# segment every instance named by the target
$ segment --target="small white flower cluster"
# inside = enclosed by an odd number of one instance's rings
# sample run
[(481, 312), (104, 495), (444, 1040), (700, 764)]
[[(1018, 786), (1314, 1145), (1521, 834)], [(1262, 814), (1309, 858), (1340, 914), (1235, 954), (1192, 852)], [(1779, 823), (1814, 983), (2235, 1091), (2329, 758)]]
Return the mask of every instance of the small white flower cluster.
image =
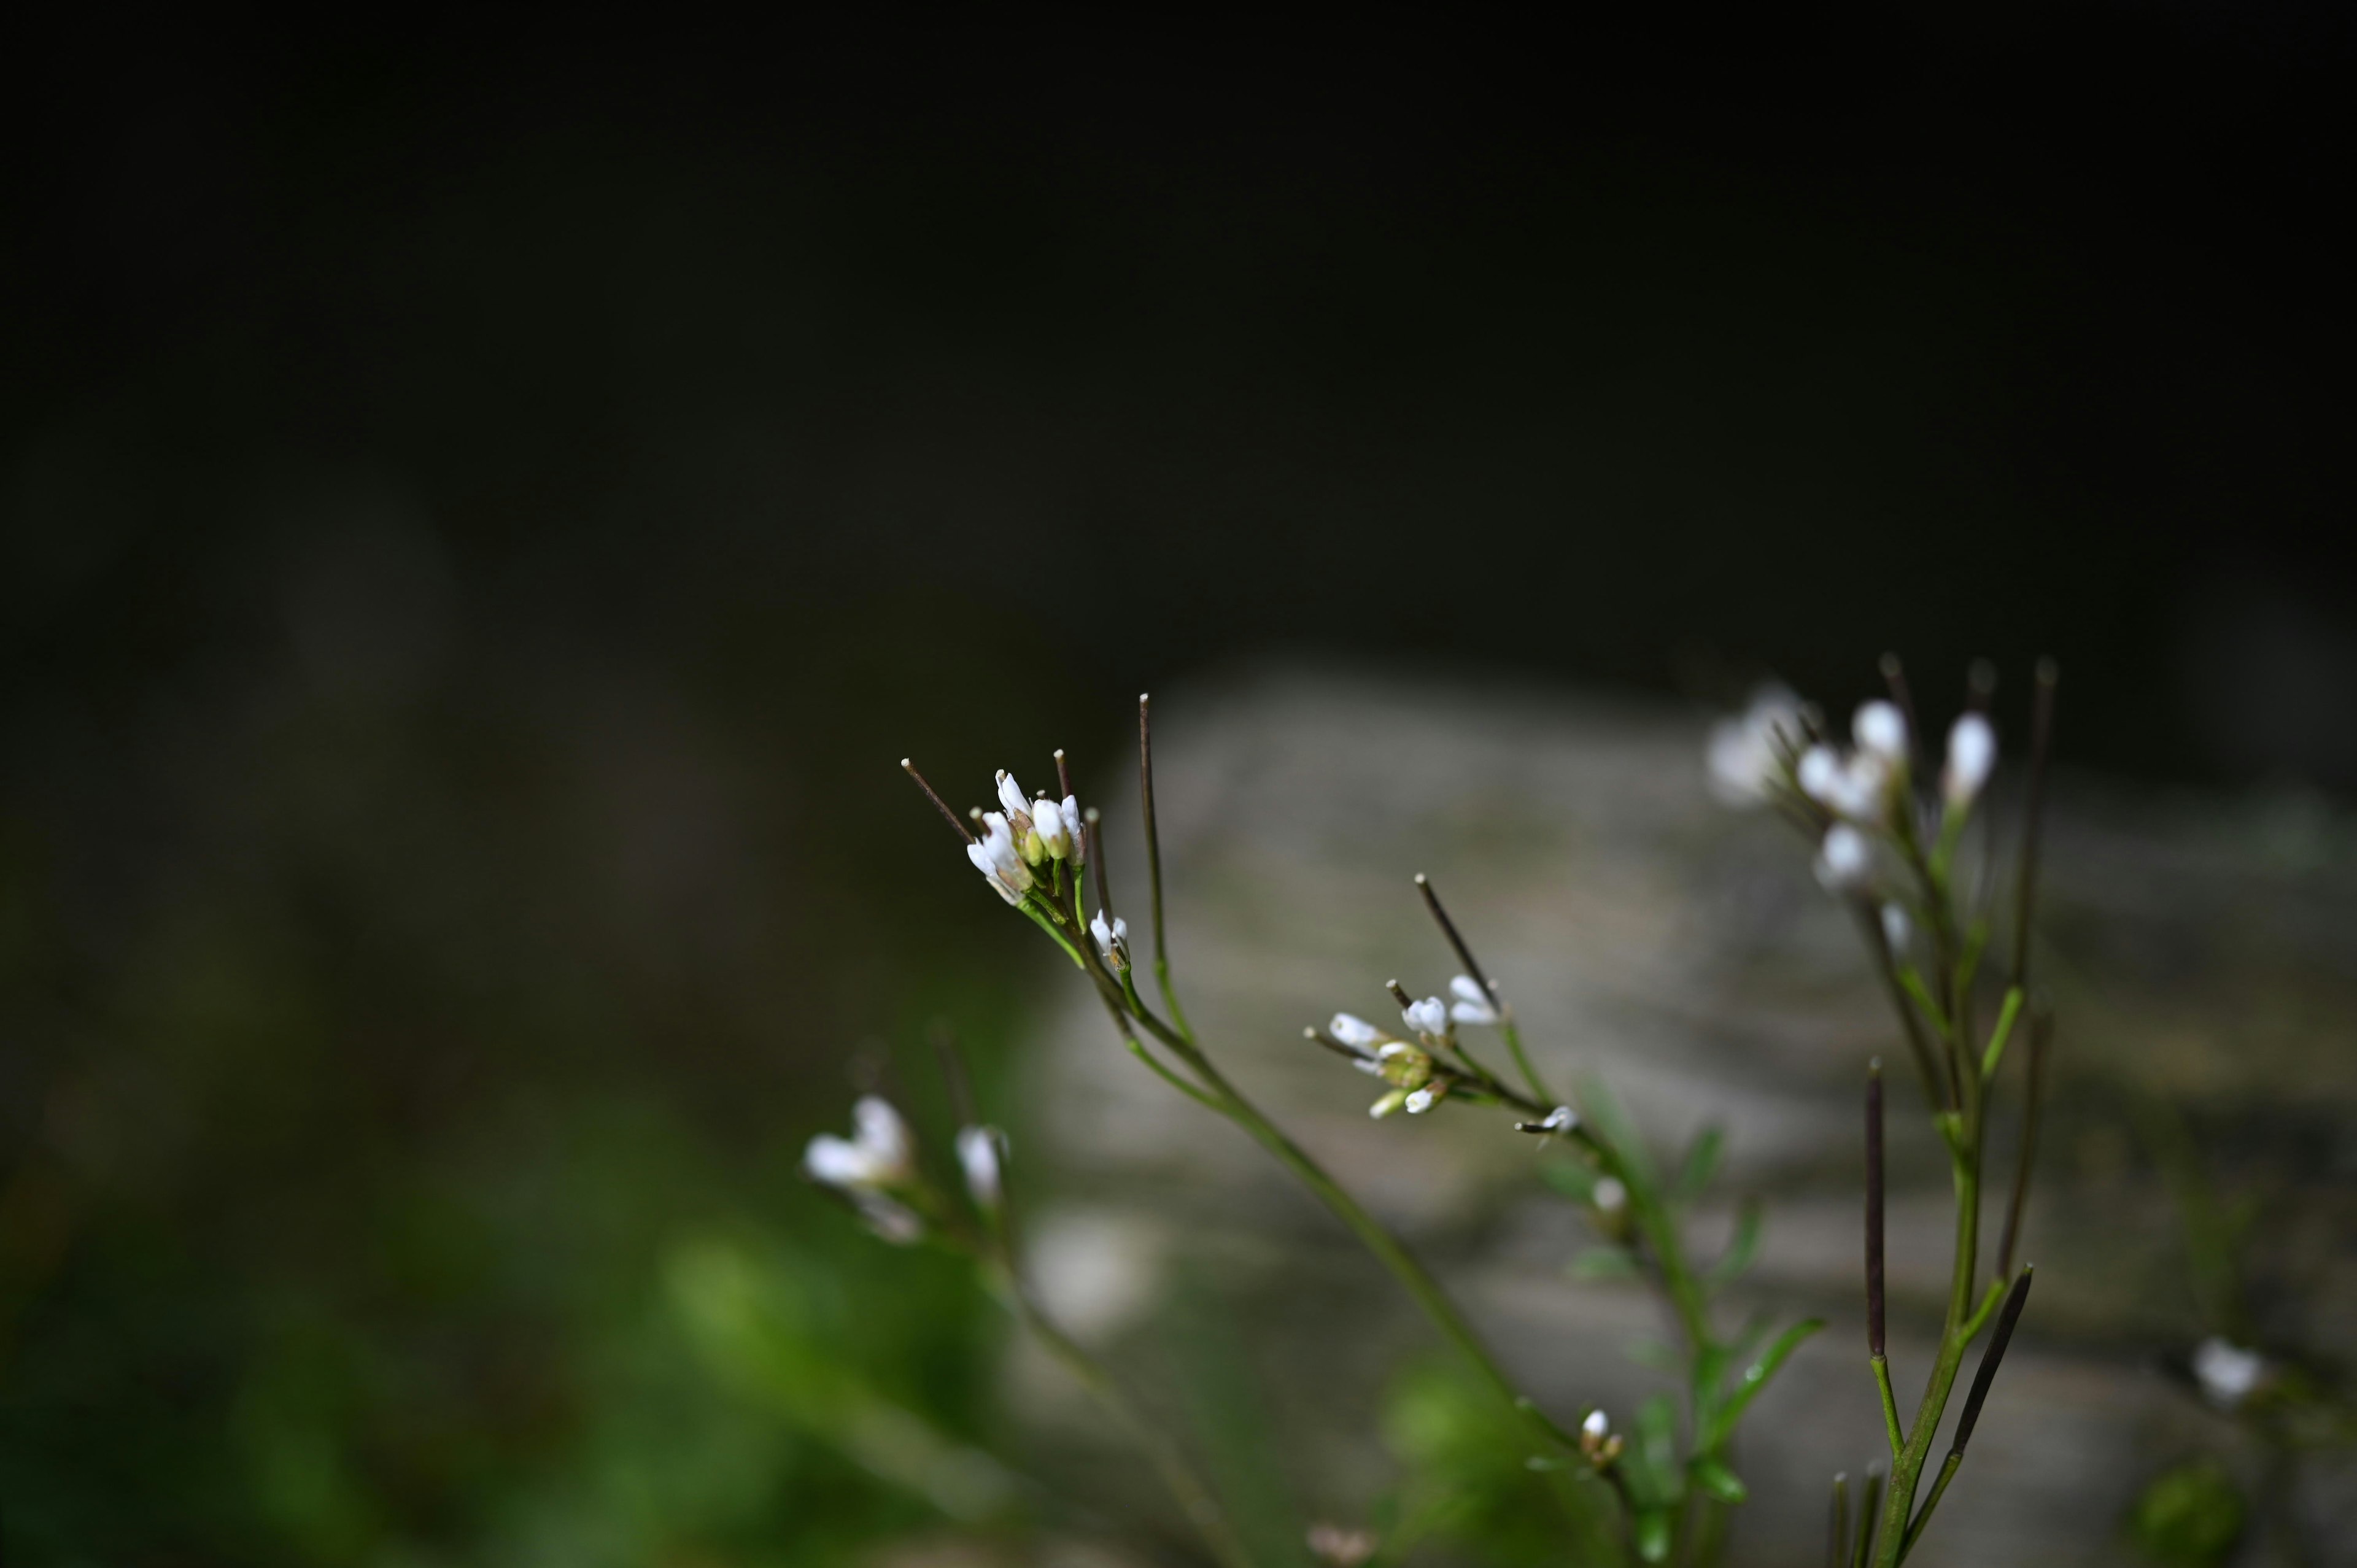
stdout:
[(1605, 1412), (1599, 1407), (1589, 1412), (1580, 1423), (1578, 1444), (1583, 1455), (1598, 1470), (1609, 1467), (1623, 1452), (1624, 1443), (1620, 1436), (1611, 1433), (1609, 1421)]
[(983, 836), (967, 847), (968, 858), (1009, 905), (1020, 904), (1035, 884), (1037, 873), (1053, 862), (1067, 862), (1077, 868), (1085, 859), (1085, 832), (1075, 797), (1067, 794), (1060, 802), (1043, 795), (1028, 800), (1012, 774), (1001, 769), (997, 775), (997, 795), (1004, 811), (982, 813)]
[[(1727, 804), (1748, 808), (1798, 795), (1824, 828), (1815, 865), (1817, 878), (1830, 892), (1861, 895), (1872, 886), (1876, 866), (1874, 836), (1892, 830), (1907, 805), (1911, 748), (1908, 718), (1896, 703), (1878, 699), (1861, 703), (1852, 718), (1852, 745), (1845, 749), (1821, 740), (1803, 746), (1801, 740), (1815, 727), (1807, 711), (1781, 686), (1763, 686), (1744, 713), (1714, 725), (1707, 746), (1708, 777), (1714, 794)], [(1950, 729), (1942, 782), (1943, 806), (1953, 822), (1968, 811), (1995, 768), (1997, 749), (1995, 730), (1984, 714), (1968, 711)], [(1893, 946), (1901, 945), (1904, 935), (1893, 934)]]
[[(928, 1205), (925, 1181), (916, 1164), (914, 1138), (906, 1122), (888, 1101), (871, 1093), (857, 1100), (853, 1108), (854, 1136), (846, 1139), (829, 1133), (816, 1135), (807, 1144), (802, 1162), (804, 1173), (813, 1180), (844, 1195), (877, 1235), (897, 1244), (911, 1244), (926, 1235), (927, 1225), (918, 1209)], [(960, 1130), (954, 1143), (967, 1189), (976, 1206), (986, 1213), (995, 1211), (1001, 1200), (1005, 1136), (996, 1128), (975, 1125)]]
[(1380, 1119), (1402, 1109), (1412, 1114), (1425, 1113), (1448, 1094), (1453, 1077), (1437, 1066), (1434, 1054), (1450, 1045), (1453, 1024), (1495, 1025), (1501, 1016), (1494, 1000), (1470, 977), (1460, 975), (1452, 980), (1450, 989), (1457, 1000), (1449, 1004), (1437, 995), (1409, 1002), (1401, 1009), (1404, 1025), (1420, 1044), (1394, 1035), (1353, 1015), (1338, 1012), (1328, 1024), (1327, 1036), (1348, 1051), (1361, 1070), (1382, 1078), (1392, 1087), (1369, 1108), (1371, 1116)]

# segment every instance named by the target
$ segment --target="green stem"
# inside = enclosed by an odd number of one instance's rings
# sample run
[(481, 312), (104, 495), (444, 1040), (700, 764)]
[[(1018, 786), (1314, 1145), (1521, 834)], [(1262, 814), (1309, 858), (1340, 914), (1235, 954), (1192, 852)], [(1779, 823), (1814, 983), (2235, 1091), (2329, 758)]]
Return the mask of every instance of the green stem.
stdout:
[(1534, 1068), (1523, 1045), (1518, 1029), (1512, 1017), (1501, 1019), (1500, 1031), (1517, 1068), (1536, 1100), (1548, 1109), (1560, 1102), (1555, 1101)]
[(1216, 1559), (1229, 1568), (1254, 1568), (1253, 1560), (1211, 1490), (1162, 1425), (1147, 1419), (1103, 1365), (1057, 1326), (1010, 1277), (1000, 1281), (1000, 1294), (1025, 1326), (1107, 1411), (1146, 1454), (1166, 1486)]
[(1975, 1317), (1975, 1278), (1977, 1267), (1978, 1159), (1980, 1138), (1980, 1101), (1975, 1084), (1965, 1112), (1967, 1131), (1954, 1161), (1957, 1225), (1951, 1292), (1938, 1354), (1911, 1429), (1894, 1460), (1874, 1555), (1875, 1568), (1895, 1568), (1904, 1555), (1918, 1484), (1968, 1344)]
[(1899, 1457), (1905, 1444), (1899, 1420), (1894, 1394), (1889, 1376), (1887, 1357), (1876, 1356), (1871, 1358), (1871, 1365), (1878, 1385), (1890, 1453), (1894, 1461)]

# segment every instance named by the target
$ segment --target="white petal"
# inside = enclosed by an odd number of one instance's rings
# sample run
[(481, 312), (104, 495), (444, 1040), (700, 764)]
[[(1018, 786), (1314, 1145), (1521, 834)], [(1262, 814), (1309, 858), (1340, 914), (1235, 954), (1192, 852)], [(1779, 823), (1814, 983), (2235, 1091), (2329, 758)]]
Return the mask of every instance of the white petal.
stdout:
[(1043, 797), (1033, 803), (1032, 815), (1036, 831), (1050, 854), (1058, 858), (1066, 858), (1070, 854), (1071, 841), (1060, 805)]
[(1625, 1206), (1627, 1199), (1627, 1189), (1621, 1182), (1615, 1177), (1606, 1176), (1596, 1182), (1591, 1197), (1597, 1208), (1608, 1213), (1617, 1212)]
[(1404, 1108), (1411, 1114), (1421, 1114), (1428, 1111), (1434, 1102), (1435, 1097), (1430, 1089), (1419, 1089), (1408, 1094), (1404, 1102)]
[(1969, 713), (1958, 718), (1949, 733), (1946, 765), (1943, 779), (1943, 793), (1952, 806), (1960, 807), (1969, 803), (1978, 793), (1993, 771), (1996, 758), (1996, 737), (1993, 727), (1984, 715)]
[(1906, 911), (1899, 903), (1884, 903), (1880, 912), (1880, 918), (1887, 943), (1894, 952), (1902, 952), (1908, 947), (1911, 934), (1911, 923)]
[(875, 1179), (876, 1170), (870, 1153), (851, 1142), (832, 1133), (823, 1133), (812, 1138), (805, 1150), (802, 1167), (810, 1177), (825, 1185), (846, 1188), (863, 1186)]
[(1559, 1105), (1548, 1113), (1542, 1124), (1547, 1131), (1555, 1133), (1567, 1132), (1578, 1126), (1579, 1120), (1576, 1112), (1567, 1105)]
[(955, 1145), (969, 1192), (976, 1203), (985, 1208), (995, 1208), (1000, 1201), (1002, 1188), (1000, 1170), (999, 1136), (996, 1129), (981, 1126), (967, 1126), (956, 1133)]
[(1334, 1038), (1344, 1045), (1363, 1047), (1372, 1045), (1383, 1038), (1382, 1032), (1373, 1026), (1356, 1016), (1346, 1013), (1337, 1013), (1329, 1022), (1328, 1031)]
[(2220, 1409), (2234, 1409), (2255, 1390), (2265, 1374), (2265, 1358), (2257, 1351), (2238, 1347), (2222, 1337), (2214, 1336), (2203, 1341), (2191, 1356), (2192, 1368), (2206, 1397)]
[(1865, 884), (1872, 873), (1872, 849), (1863, 834), (1845, 822), (1830, 828), (1823, 840), (1815, 871), (1821, 885), (1836, 893), (1854, 891)]
[(894, 1176), (905, 1174), (912, 1162), (913, 1140), (906, 1122), (890, 1104), (879, 1097), (869, 1095), (859, 1098), (853, 1109), (856, 1142), (885, 1172)]
[(1487, 1005), (1491, 1000), (1489, 993), (1480, 984), (1469, 976), (1460, 974), (1451, 978), (1449, 988), (1454, 995), (1466, 1002)]
[(1084, 818), (1073, 795), (1066, 795), (1060, 805), (1067, 832), (1072, 843), (1071, 857), (1076, 863), (1085, 863), (1087, 839)]
[(997, 794), (1009, 820), (1029, 816), (1029, 800), (1012, 774), (1002, 770), (997, 776)]
[(1431, 997), (1410, 1004), (1403, 1010), (1403, 1015), (1409, 1027), (1426, 1034), (1438, 1035), (1446, 1033), (1448, 1021), (1448, 1009), (1438, 997)]
[(1796, 778), (1801, 788), (1811, 799), (1829, 807), (1834, 805), (1833, 795), (1839, 789), (1844, 771), (1839, 758), (1830, 747), (1820, 744), (1812, 746), (1802, 756), (1796, 767)]
[(1908, 728), (1903, 714), (1892, 702), (1876, 699), (1860, 705), (1853, 718), (1853, 740), (1861, 750), (1877, 755), (1894, 767), (1903, 767), (1908, 759), (1909, 744)]
[(1600, 1440), (1607, 1435), (1609, 1430), (1609, 1420), (1603, 1409), (1599, 1408), (1591, 1412), (1582, 1422), (1582, 1431), (1588, 1435)]

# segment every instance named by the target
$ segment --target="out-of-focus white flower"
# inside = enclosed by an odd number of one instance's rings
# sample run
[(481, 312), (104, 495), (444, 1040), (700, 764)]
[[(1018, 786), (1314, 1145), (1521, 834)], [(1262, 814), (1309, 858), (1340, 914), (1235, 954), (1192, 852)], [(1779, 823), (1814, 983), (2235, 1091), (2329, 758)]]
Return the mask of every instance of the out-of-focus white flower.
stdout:
[(984, 813), (985, 832), (982, 838), (965, 847), (969, 859), (1009, 905), (1019, 904), (1033, 884), (1032, 874), (1017, 850), (1015, 836), (1006, 816), (996, 812)]
[(1601, 1407), (1590, 1412), (1581, 1422), (1577, 1444), (1584, 1456), (1593, 1465), (1600, 1469), (1611, 1464), (1623, 1452), (1623, 1439), (1611, 1434), (1609, 1422)]
[(1625, 1186), (1616, 1177), (1603, 1176), (1596, 1182), (1591, 1196), (1594, 1206), (1608, 1217), (1617, 1216), (1625, 1209), (1628, 1195)]
[(1450, 990), (1457, 999), (1449, 1007), (1449, 1015), (1455, 1022), (1479, 1026), (1491, 1026), (1500, 1022), (1500, 1015), (1492, 997), (1476, 982), (1469, 976), (1458, 975), (1450, 982)]
[(1990, 777), (1996, 764), (1997, 748), (1995, 728), (1983, 714), (1969, 712), (1959, 717), (1950, 730), (1942, 783), (1944, 800), (1951, 811), (1960, 811), (1969, 806)]
[(1879, 822), (1888, 813), (1889, 786), (1897, 773), (1878, 751), (1859, 750), (1845, 757), (1829, 746), (1818, 745), (1803, 754), (1796, 767), (1796, 780), (1804, 793), (1835, 814), (1854, 822)]
[(1439, 1093), (1431, 1086), (1410, 1091), (1402, 1104), (1410, 1114), (1420, 1114), (1428, 1111), (1437, 1099)]
[(1003, 1136), (996, 1128), (974, 1124), (961, 1129), (955, 1137), (955, 1146), (969, 1193), (977, 1205), (985, 1210), (996, 1210), (1002, 1198), (1001, 1146)]
[(1837, 823), (1828, 830), (1822, 843), (1815, 870), (1818, 880), (1827, 890), (1837, 894), (1855, 892), (1866, 886), (1873, 872), (1873, 859), (1870, 846), (1862, 832), (1846, 823)]
[(1604, 1410), (1599, 1407), (1590, 1412), (1581, 1423), (1581, 1431), (1584, 1436), (1599, 1441), (1609, 1434), (1610, 1429), (1609, 1419)]
[(1128, 930), (1125, 919), (1116, 917), (1108, 924), (1104, 912), (1101, 910), (1091, 920), (1091, 932), (1100, 950), (1117, 973), (1126, 971), (1130, 965), (1130, 951), (1128, 942)]
[(1800, 703), (1790, 691), (1779, 684), (1770, 683), (1756, 689), (1744, 713), (1722, 718), (1713, 725), (1706, 747), (1707, 779), (1712, 794), (1722, 804), (1740, 810), (1757, 807), (1770, 799), (1779, 780), (1782, 766), (1780, 746), (1795, 745), (1803, 732)]
[(1568, 1133), (1579, 1126), (1579, 1118), (1569, 1105), (1558, 1105), (1547, 1114), (1538, 1125), (1544, 1131), (1550, 1133)]
[(1911, 923), (1906, 910), (1897, 902), (1886, 902), (1878, 912), (1886, 943), (1894, 953), (1901, 953), (1907, 949), (1911, 934)]
[(813, 1179), (845, 1190), (878, 1188), (904, 1182), (913, 1174), (913, 1141), (905, 1122), (888, 1102), (873, 1095), (861, 1097), (854, 1106), (854, 1137), (847, 1140), (831, 1133), (818, 1134), (805, 1146), (804, 1169)]
[(1346, 1046), (1363, 1047), (1374, 1046), (1386, 1038), (1382, 1031), (1366, 1021), (1348, 1013), (1337, 1013), (1329, 1022), (1328, 1031), (1336, 1040)]
[(1860, 752), (1878, 757), (1891, 769), (1904, 769), (1909, 760), (1909, 736), (1907, 722), (1901, 710), (1891, 702), (1877, 699), (1859, 705), (1853, 717), (1853, 740)]
[(1425, 1035), (1438, 1036), (1447, 1034), (1448, 1024), (1448, 1008), (1439, 998), (1436, 996), (1409, 1004), (1403, 1010), (1403, 1017), (1410, 1028)]
[(2212, 1336), (2198, 1346), (2191, 1357), (2191, 1368), (2205, 1397), (2218, 1409), (2231, 1411), (2237, 1408), (2262, 1384), (2267, 1369), (2265, 1357), (2259, 1351), (2236, 1346), (2222, 1337)]

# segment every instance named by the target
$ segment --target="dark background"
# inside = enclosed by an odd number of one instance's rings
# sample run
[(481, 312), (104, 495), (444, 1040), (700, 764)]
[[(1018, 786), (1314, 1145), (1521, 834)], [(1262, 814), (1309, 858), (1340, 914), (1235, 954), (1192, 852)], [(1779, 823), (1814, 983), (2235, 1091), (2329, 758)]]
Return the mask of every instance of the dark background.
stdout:
[(2300, 7), (2116, 6), (1871, 23), (1704, 14), (1587, 32), (1361, 16), (1343, 27), (791, 24), (730, 36), (675, 17), (429, 27), (89, 18), (10, 41), (0, 321), (0, 1529), (23, 1562), (362, 1562), (400, 1546), (465, 1559), (624, 1507), (586, 1478), (710, 1443), (767, 1456), (720, 1501), (671, 1499), (615, 1561), (646, 1561), (681, 1530), (716, 1561), (896, 1529), (922, 1512), (845, 1479), (821, 1445), (743, 1435), (650, 1300), (667, 1248), (697, 1226), (752, 1237), (785, 1279), (872, 1268), (950, 1305), (810, 1331), (870, 1339), (876, 1377), (960, 1430), (985, 1431), (981, 1316), (942, 1277), (843, 1238), (791, 1179), (800, 1138), (840, 1118), (850, 1049), (953, 1016), (989, 1069), (1016, 1014), (1007, 942), (891, 766), (912, 750), (958, 793), (1009, 755), (1117, 756), (1132, 693), (1287, 656), (1727, 701), (1766, 669), (1843, 704), (1896, 646), (1925, 682), (2050, 650), (2069, 672), (2066, 761), (2157, 782), (2345, 790), (2357, 782), (2357, 588), (2342, 554), (2352, 498), (2347, 25)]

